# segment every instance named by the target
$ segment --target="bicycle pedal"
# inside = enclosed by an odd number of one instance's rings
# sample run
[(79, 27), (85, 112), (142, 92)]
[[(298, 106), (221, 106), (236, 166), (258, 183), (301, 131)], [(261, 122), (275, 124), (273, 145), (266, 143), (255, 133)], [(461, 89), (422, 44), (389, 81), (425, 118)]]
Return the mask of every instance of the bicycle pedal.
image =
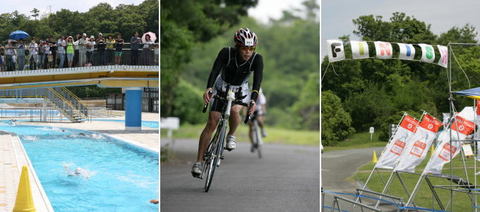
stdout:
[(221, 159), (223, 160), (224, 158), (223, 154), (220, 158)]

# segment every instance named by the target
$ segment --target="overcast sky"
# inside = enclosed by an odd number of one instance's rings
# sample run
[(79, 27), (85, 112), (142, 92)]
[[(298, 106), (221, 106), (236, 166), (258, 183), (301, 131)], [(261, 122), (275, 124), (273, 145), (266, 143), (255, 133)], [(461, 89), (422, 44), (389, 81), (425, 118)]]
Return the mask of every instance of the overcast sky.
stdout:
[[(338, 38), (340, 36), (349, 34), (351, 39), (357, 38), (353, 36), (354, 27), (352, 20), (364, 15), (371, 15), (369, 14), (384, 16), (383, 20), (389, 20), (393, 12), (403, 12), (410, 16), (414, 16), (417, 19), (431, 25), (432, 32), (438, 35), (447, 31), (454, 26), (461, 27), (468, 23), (476, 28), (478, 33), (480, 29), (480, 0), (474, 0), (399, 0), (395, 1), (375, 0), (365, 0), (361, 1), (355, 0), (322, 0), (321, 13), (321, 45), (326, 46), (326, 40)], [(321, 55), (322, 59), (326, 52), (326, 48), (322, 47)]]
[[(267, 23), (270, 17), (271, 18), (276, 19), (281, 17), (283, 9), (284, 10), (288, 10), (292, 8), (302, 8), (302, 2), (304, 2), (304, 0), (259, 0), (257, 7), (249, 9), (249, 16), (253, 17), (263, 22), (263, 23)], [(316, 0), (318, 5), (320, 5), (320, 0)]]

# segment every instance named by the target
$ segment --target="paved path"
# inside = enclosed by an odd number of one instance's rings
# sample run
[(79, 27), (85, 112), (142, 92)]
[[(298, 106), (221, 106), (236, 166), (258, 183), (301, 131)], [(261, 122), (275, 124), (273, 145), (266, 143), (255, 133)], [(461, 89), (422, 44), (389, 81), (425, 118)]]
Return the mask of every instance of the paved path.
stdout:
[[(354, 175), (358, 168), (364, 164), (368, 163), (372, 158), (373, 151), (376, 151), (378, 157), (379, 156), (384, 147), (377, 147), (375, 148), (369, 148), (335, 151), (331, 151), (322, 153), (322, 186), (324, 190), (339, 192), (354, 193), (356, 188), (359, 186), (354, 181), (346, 179)], [(332, 206), (333, 199), (327, 194), (324, 201), (326, 206)], [(354, 197), (349, 197), (347, 198), (351, 199)]]
[(216, 170), (212, 185), (208, 194), (203, 191), (204, 181), (192, 177), (190, 173), (192, 162), (195, 158), (198, 142), (194, 140), (177, 140), (174, 145), (175, 160), (161, 164), (161, 212), (191, 211), (202, 212), (202, 211), (215, 212), (259, 211), (264, 212), (273, 211), (278, 212), (297, 211), (302, 212), (319, 211), (319, 148), (287, 145), (269, 144), (264, 145), (264, 158), (258, 159), (257, 155), (249, 152), (250, 145), (244, 142), (238, 144), (237, 150), (225, 153), (225, 158), (220, 168)]

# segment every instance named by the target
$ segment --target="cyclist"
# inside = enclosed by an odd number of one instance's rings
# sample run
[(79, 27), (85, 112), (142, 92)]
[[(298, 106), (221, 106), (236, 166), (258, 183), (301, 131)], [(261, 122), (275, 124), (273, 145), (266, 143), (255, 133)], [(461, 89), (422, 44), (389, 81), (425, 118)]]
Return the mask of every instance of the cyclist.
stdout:
[[(266, 113), (266, 99), (262, 91), (262, 89), (260, 89), (259, 95), (256, 102), (257, 105), (256, 110), (254, 113), (254, 116), (257, 121), (258, 125), (260, 128), (261, 133), (262, 137), (266, 137), (267, 135), (264, 128), (264, 117)], [(249, 150), (253, 153), (255, 148), (253, 141), (253, 130), (252, 132), (253, 126), (253, 121), (249, 121), (249, 136), (251, 144), (251, 149)]]
[[(247, 81), (250, 74), (253, 72), (253, 83), (250, 103), (252, 106), (248, 112), (251, 114), (256, 108), (255, 102), (257, 98), (263, 75), (263, 60), (261, 55), (255, 52), (255, 50), (258, 40), (256, 34), (248, 28), (240, 28), (234, 35), (235, 47), (228, 47), (221, 49), (214, 63), (208, 79), (207, 88), (204, 93), (203, 98), (205, 103), (211, 102), (213, 96), (218, 92), (226, 92), (227, 85), (236, 90), (236, 98), (248, 95), (248, 85)], [(194, 163), (191, 172), (193, 176), (199, 178), (202, 172), (202, 166), (203, 156), (207, 148), (212, 135), (216, 128), (218, 122), (221, 116), (221, 111), (226, 102), (218, 100), (214, 97), (210, 110), (207, 123), (200, 136), (196, 163)], [(227, 140), (226, 149), (230, 151), (236, 148), (236, 143), (234, 133), (240, 122), (240, 117), (239, 112), (243, 106), (236, 104), (232, 106), (229, 121), (230, 130), (227, 134)], [(248, 104), (246, 97), (241, 100)]]

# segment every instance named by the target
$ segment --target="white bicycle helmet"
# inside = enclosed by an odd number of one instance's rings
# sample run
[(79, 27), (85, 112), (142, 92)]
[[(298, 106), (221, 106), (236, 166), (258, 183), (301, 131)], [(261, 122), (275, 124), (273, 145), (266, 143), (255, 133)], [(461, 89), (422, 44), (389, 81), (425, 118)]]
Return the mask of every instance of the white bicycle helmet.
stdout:
[(239, 30), (235, 32), (234, 39), (235, 42), (237, 46), (241, 46), (252, 47), (256, 46), (258, 41), (257, 38), (256, 34), (254, 32), (247, 28), (240, 28)]

